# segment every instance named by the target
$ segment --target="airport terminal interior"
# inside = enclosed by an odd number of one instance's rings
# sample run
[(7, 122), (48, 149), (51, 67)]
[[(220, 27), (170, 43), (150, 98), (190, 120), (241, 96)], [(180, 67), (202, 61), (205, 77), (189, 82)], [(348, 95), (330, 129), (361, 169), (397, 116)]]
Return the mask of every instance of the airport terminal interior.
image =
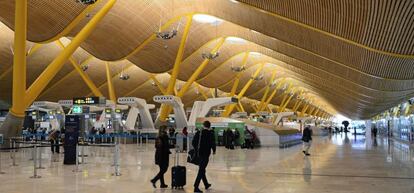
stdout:
[(414, 193), (414, 1), (404, 0), (163, 0), (0, 0), (0, 193), (147, 193), (152, 192), (281, 193)]

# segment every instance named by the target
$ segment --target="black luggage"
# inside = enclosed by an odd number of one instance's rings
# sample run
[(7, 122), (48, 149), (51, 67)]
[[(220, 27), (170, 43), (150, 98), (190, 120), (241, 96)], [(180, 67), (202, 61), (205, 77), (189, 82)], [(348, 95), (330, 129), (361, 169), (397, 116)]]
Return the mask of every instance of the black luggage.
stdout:
[(172, 182), (171, 186), (172, 188), (181, 189), (186, 185), (186, 167), (177, 165), (172, 167)]
[(179, 156), (177, 151), (175, 151), (175, 154), (174, 165), (171, 170), (171, 176), (172, 178), (171, 183), (171, 187), (177, 189), (183, 189), (183, 188), (186, 184), (186, 167), (182, 166), (179, 165)]

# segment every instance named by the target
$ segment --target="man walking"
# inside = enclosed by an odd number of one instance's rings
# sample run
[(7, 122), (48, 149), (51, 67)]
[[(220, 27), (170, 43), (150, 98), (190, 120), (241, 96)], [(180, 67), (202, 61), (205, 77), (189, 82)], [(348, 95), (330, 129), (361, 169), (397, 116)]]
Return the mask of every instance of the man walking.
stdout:
[(203, 128), (202, 130), (197, 132), (194, 137), (192, 143), (193, 147), (199, 149), (195, 149), (198, 151), (199, 157), (199, 168), (197, 176), (194, 185), (194, 192), (197, 193), (201, 193), (203, 192), (199, 189), (199, 185), (202, 179), (205, 189), (209, 189), (212, 185), (208, 183), (208, 181), (206, 177), (206, 168), (208, 164), (210, 155), (212, 150), (214, 155), (216, 151), (216, 145), (215, 140), (214, 131), (210, 128), (211, 124), (208, 120), (203, 123)]
[(304, 142), (304, 148), (302, 152), (307, 156), (310, 156), (309, 151), (311, 145), (312, 137), (312, 130), (311, 130), (309, 125), (305, 127), (303, 131), (302, 141)]

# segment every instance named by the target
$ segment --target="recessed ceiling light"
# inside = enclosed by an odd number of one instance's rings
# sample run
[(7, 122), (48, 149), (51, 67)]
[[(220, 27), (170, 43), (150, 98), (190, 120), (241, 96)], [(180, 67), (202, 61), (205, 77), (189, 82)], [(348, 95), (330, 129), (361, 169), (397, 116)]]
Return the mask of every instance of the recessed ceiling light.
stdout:
[(249, 55), (257, 56), (261, 56), (262, 54), (258, 52), (250, 52)]
[(246, 43), (246, 40), (242, 39), (243, 38), (233, 37), (227, 37), (226, 40), (227, 41), (230, 43), (235, 44), (242, 44)]
[(220, 19), (216, 17), (210, 15), (200, 14), (195, 14), (193, 17), (193, 18), (196, 22), (203, 23), (212, 24), (216, 25), (220, 24), (223, 20)]

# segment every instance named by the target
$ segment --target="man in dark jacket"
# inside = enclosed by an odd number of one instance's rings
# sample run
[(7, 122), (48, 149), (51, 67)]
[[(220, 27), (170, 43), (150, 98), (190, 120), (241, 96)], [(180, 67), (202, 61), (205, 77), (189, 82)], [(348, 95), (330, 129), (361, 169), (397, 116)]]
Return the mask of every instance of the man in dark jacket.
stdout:
[(164, 174), (167, 172), (169, 165), (169, 156), (171, 153), (169, 149), (170, 147), (169, 142), (169, 138), (165, 126), (161, 126), (159, 131), (159, 135), (156, 140), (155, 146), (156, 150), (155, 155), (155, 164), (159, 166), (160, 171), (159, 172), (151, 181), (152, 184), (155, 189), (156, 187), (156, 183), (159, 179), (161, 184), (160, 187), (162, 188), (166, 188), (169, 186), (165, 184), (164, 178)]
[(303, 152), (306, 156), (310, 156), (309, 151), (311, 145), (312, 137), (312, 129), (311, 131), (310, 126), (306, 126), (303, 131), (302, 141), (304, 142), (304, 147)]
[[(193, 147), (198, 151), (200, 161), (199, 162), (199, 169), (194, 185), (194, 192), (198, 193), (202, 193), (203, 192), (199, 189), (199, 185), (201, 181), (202, 180), (205, 186), (205, 190), (211, 187), (211, 183), (210, 185), (206, 177), (206, 168), (208, 164), (212, 150), (214, 155), (216, 151), (216, 147), (214, 131), (210, 128), (211, 124), (208, 120), (203, 123), (204, 128), (200, 131), (197, 132), (194, 137), (192, 143)], [(200, 140), (200, 145), (199, 143)]]

